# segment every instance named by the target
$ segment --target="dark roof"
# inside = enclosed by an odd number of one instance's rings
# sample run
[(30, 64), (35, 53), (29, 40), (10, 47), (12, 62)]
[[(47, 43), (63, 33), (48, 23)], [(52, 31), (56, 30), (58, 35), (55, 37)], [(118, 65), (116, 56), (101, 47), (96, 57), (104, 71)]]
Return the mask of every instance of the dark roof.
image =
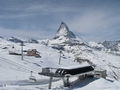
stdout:
[(64, 75), (68, 74), (73, 75), (75, 75), (85, 73), (92, 71), (94, 71), (94, 68), (91, 66), (85, 66), (83, 67), (78, 67), (74, 68), (76, 67), (72, 68), (73, 67), (69, 68), (59, 68), (57, 72), (58, 73)]

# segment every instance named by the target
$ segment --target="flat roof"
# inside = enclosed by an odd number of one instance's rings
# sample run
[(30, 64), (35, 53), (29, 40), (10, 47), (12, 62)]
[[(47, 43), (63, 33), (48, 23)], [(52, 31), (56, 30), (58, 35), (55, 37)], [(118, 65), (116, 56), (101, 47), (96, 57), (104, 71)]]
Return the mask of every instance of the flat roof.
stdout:
[(70, 66), (58, 67), (61, 69), (73, 69), (78, 68), (87, 67), (91, 65), (73, 65), (75, 66)]

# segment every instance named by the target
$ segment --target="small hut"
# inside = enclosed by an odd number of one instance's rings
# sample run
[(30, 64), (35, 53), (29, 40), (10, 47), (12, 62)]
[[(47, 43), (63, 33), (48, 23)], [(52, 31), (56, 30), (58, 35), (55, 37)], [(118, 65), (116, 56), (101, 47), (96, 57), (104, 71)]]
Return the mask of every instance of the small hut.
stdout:
[(31, 56), (40, 57), (40, 53), (35, 49), (31, 49), (27, 51), (27, 56)]
[(99, 78), (101, 78), (101, 77), (106, 79), (107, 74), (105, 73), (108, 71), (104, 70), (95, 70), (94, 73), (95, 71), (95, 76)]

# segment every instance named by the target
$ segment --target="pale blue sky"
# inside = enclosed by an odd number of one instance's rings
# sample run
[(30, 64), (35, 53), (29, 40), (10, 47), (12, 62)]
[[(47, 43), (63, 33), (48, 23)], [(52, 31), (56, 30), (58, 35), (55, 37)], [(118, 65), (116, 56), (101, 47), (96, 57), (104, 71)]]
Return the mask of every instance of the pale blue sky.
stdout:
[(120, 0), (0, 0), (0, 36), (7, 37), (12, 36), (16, 36), (30, 38), (35, 38), (40, 39), (49, 38), (49, 39), (53, 38), (59, 27), (61, 23), (61, 22), (65, 22), (71, 31), (75, 34), (80, 37), (85, 41), (98, 41), (96, 42), (107, 40), (120, 40)]

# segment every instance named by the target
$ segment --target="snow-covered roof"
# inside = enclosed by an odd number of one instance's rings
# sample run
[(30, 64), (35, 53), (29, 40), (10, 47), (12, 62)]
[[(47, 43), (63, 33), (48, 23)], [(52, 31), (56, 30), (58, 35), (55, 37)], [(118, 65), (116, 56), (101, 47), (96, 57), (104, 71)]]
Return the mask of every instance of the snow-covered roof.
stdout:
[(59, 67), (59, 68), (64, 69), (72, 69), (85, 67), (90, 66), (90, 65), (85, 64), (87, 65), (83, 64), (82, 65), (78, 65), (70, 66)]

